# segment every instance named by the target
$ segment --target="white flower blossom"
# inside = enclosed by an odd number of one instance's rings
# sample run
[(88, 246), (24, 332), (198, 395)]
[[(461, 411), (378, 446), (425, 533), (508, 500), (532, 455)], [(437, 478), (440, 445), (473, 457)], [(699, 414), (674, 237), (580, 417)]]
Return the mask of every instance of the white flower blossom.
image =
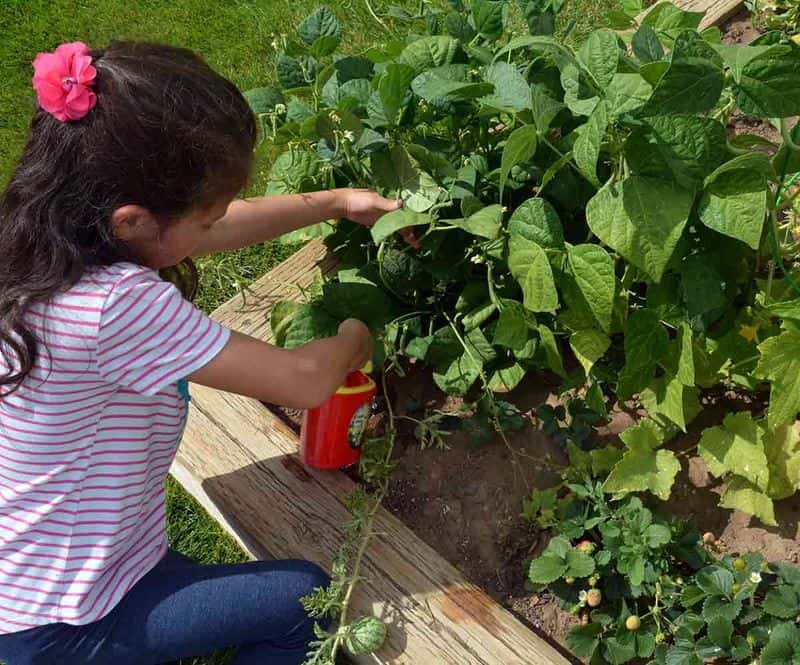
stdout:
[(344, 139), (349, 142), (353, 142), (355, 138), (354, 132), (350, 130), (344, 130), (343, 135)]
[(282, 114), (286, 113), (287, 109), (285, 105), (281, 103), (279, 103), (275, 105), (275, 112), (278, 114)]
[(586, 602), (588, 598), (588, 592), (585, 590), (581, 590), (578, 597), (580, 602)]
[(750, 575), (749, 579), (752, 584), (758, 584), (762, 581), (762, 577), (760, 573), (756, 572), (752, 572)]
[(330, 116), (332, 120), (335, 124), (341, 124), (341, 117), (335, 112), (331, 112)]

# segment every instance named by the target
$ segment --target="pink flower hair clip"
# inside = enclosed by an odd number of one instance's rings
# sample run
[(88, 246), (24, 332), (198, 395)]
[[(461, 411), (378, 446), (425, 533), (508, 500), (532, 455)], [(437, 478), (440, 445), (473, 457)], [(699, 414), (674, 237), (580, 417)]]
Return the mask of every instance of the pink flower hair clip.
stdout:
[(54, 53), (38, 53), (33, 64), (34, 69), (33, 86), (37, 94), (40, 107), (62, 122), (73, 121), (83, 118), (96, 104), (97, 99), (96, 94), (92, 91), (97, 73), (90, 56), (88, 46), (80, 41), (59, 45)]

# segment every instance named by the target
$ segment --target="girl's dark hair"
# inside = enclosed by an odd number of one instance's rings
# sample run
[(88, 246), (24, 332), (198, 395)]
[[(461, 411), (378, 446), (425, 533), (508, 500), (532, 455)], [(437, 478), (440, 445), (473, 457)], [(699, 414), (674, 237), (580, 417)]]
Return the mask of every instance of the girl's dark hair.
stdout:
[(88, 268), (137, 258), (113, 235), (110, 220), (114, 210), (129, 203), (144, 206), (165, 226), (194, 209), (234, 196), (248, 182), (257, 132), (254, 116), (237, 88), (189, 50), (147, 43), (115, 42), (107, 48), (90, 51), (97, 74), (94, 87), (98, 103), (82, 120), (64, 123), (38, 108), (32, 120), (28, 142), (0, 202), (0, 349), (7, 368), (0, 376), (0, 397), (17, 389), (34, 366), (38, 350), (37, 338), (23, 320), (28, 307), (74, 285)]

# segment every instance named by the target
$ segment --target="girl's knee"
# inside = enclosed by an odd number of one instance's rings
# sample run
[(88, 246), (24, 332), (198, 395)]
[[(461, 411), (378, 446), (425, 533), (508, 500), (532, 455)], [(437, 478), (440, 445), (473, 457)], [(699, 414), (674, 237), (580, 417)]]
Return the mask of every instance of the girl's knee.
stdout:
[(304, 560), (290, 560), (288, 562), (295, 573), (299, 576), (298, 585), (307, 588), (307, 594), (317, 588), (326, 588), (330, 583), (331, 579), (328, 573), (320, 566), (310, 561)]

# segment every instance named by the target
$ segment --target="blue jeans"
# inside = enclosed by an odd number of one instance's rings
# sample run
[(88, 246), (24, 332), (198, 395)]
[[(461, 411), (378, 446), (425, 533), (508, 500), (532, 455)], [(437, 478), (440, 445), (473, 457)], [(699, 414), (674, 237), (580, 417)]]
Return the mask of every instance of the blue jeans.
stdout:
[(234, 665), (298, 665), (303, 662), (309, 641), (313, 638), (313, 620), (307, 616), (299, 600), (317, 587), (328, 585), (327, 573), (314, 564), (302, 560), (269, 561), (224, 565), (199, 565), (177, 553), (170, 552), (159, 564), (136, 584), (115, 609), (98, 622), (83, 626), (52, 624), (6, 635), (0, 635), (0, 660), (7, 665), (156, 665), (183, 658), (206, 655), (220, 648), (236, 646), (239, 650), (233, 661)]

